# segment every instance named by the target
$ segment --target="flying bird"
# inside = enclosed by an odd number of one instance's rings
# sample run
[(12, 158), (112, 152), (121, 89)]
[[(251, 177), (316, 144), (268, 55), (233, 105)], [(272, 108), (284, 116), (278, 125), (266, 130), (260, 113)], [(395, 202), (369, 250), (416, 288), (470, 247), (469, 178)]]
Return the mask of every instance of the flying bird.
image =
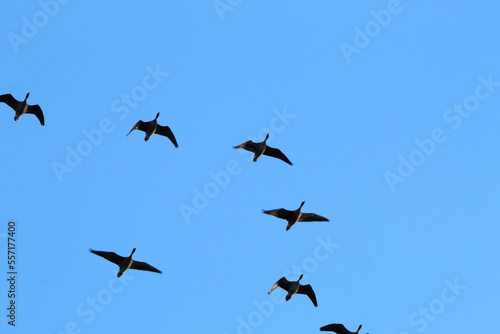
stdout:
[(348, 330), (347, 330), (345, 326), (341, 324), (329, 324), (331, 325), (327, 325), (320, 328), (320, 331), (330, 331), (334, 332), (338, 334), (358, 334), (360, 329), (362, 328), (362, 325), (359, 325), (358, 329), (356, 332), (352, 332)]
[(256, 162), (263, 154), (269, 156), (280, 159), (290, 165), (293, 165), (291, 161), (278, 149), (267, 146), (267, 141), (269, 137), (269, 134), (267, 134), (263, 142), (256, 143), (250, 140), (243, 143), (237, 146), (232, 147), (235, 149), (241, 148), (254, 153), (254, 157), (253, 161)]
[(275, 288), (280, 287), (289, 292), (285, 298), (286, 301), (290, 300), (293, 295), (297, 294), (304, 294), (308, 296), (313, 303), (316, 308), (318, 306), (316, 297), (311, 285), (307, 284), (308, 285), (301, 285), (300, 282), (304, 274), (301, 274), (298, 280), (290, 282), (284, 277), (280, 278), (273, 286), (268, 293), (269, 295)]
[(329, 221), (329, 219), (319, 215), (312, 213), (305, 213), (301, 212), (301, 208), (306, 203), (303, 201), (298, 209), (291, 211), (282, 208), (278, 209), (270, 210), (263, 210), (263, 213), (278, 217), (279, 218), (284, 219), (288, 221), (288, 226), (287, 224), (286, 231), (287, 231), (295, 224), (300, 221)]
[(113, 252), (99, 251), (94, 250), (90, 249), (90, 252), (106, 259), (109, 261), (114, 263), (119, 266), (119, 271), (116, 277), (121, 277), (127, 269), (134, 269), (148, 271), (156, 272), (161, 274), (162, 272), (156, 268), (152, 266), (147, 263), (133, 260), (132, 256), (136, 250), (136, 248), (134, 248), (131, 253), (129, 257), (124, 257), (120, 256)]
[(157, 134), (168, 137), (177, 149), (178, 144), (174, 135), (170, 128), (167, 126), (162, 126), (158, 124), (157, 120), (160, 115), (159, 111), (154, 120), (148, 122), (144, 122), (140, 120), (134, 125), (127, 135), (128, 136), (132, 131), (137, 129), (145, 132), (146, 134), (144, 141), (148, 141), (153, 134)]
[(44, 116), (42, 111), (39, 105), (28, 105), (27, 100), (30, 94), (28, 91), (24, 100), (20, 101), (16, 100), (11, 94), (0, 95), (0, 102), (3, 102), (10, 106), (15, 112), (14, 120), (17, 121), (22, 115), (26, 114), (34, 114), (38, 119), (42, 126), (44, 125)]

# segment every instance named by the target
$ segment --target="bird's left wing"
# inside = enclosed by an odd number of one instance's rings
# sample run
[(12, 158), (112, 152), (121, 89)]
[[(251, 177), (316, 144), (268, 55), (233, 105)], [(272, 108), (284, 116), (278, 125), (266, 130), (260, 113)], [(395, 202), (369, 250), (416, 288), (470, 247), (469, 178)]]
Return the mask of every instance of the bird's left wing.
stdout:
[(176, 148), (178, 147), (178, 144), (174, 135), (170, 128), (168, 126), (164, 126), (158, 125), (157, 128), (156, 133), (160, 135), (167, 136), (165, 137), (169, 138)]
[(27, 108), (27, 113), (33, 114), (37, 117), (43, 127), (44, 123), (44, 116), (40, 106), (38, 105), (30, 105), (28, 109)]
[(293, 164), (281, 151), (281, 150), (267, 146), (263, 154), (269, 156), (277, 158), (285, 162), (290, 165), (294, 165)]
[(312, 213), (302, 213), (300, 217), (299, 221), (328, 221), (330, 220), (322, 216)]
[(134, 269), (148, 271), (159, 273), (163, 273), (160, 270), (152, 266), (147, 263), (138, 261), (133, 261), (131, 267), (129, 268)]
[(301, 285), (299, 288), (298, 293), (307, 295), (310, 298), (316, 308), (318, 306), (316, 297), (311, 285), (307, 284), (309, 285)]

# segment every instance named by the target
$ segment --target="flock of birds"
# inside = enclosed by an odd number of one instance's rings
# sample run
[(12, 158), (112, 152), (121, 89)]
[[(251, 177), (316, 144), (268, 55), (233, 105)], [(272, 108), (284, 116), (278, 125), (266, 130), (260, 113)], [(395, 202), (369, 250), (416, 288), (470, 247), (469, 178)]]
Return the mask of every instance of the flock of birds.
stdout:
[[(161, 273), (161, 271), (147, 263), (133, 260), (132, 257), (136, 250), (135, 247), (127, 258), (113, 252), (101, 251), (90, 249), (91, 253), (100, 256), (113, 263), (119, 266), (117, 277), (121, 277), (127, 269), (133, 269)], [(263, 210), (263, 213), (283, 219), (287, 221), (286, 232), (298, 222), (325, 221), (329, 221), (327, 218), (313, 213), (304, 213), (300, 211), (305, 203), (303, 200), (298, 209), (291, 211), (283, 208), (270, 210)], [(240, 148), (254, 153), (253, 161), (255, 162), (263, 155), (265, 155), (279, 159), (290, 165), (294, 165), (292, 163), (281, 150), (268, 146), (267, 142), (269, 135), (268, 133), (263, 141), (256, 143), (250, 140), (234, 147), (236, 150)], [(10, 94), (0, 95), (0, 102), (4, 102), (15, 111), (15, 115), (14, 120), (17, 121), (23, 114), (32, 114), (37, 117), (42, 126), (45, 125), (44, 115), (39, 105), (30, 105), (26, 102), (30, 94), (28, 93), (23, 101), (19, 101)], [(302, 274), (297, 281), (290, 281), (283, 277), (278, 280), (267, 293), (269, 294), (278, 287), (287, 290), (286, 301), (290, 300), (295, 294), (303, 294), (309, 297), (315, 307), (319, 306), (318, 305), (315, 293), (310, 284), (302, 285), (300, 282), (303, 276)], [(140, 120), (132, 127), (127, 136), (134, 130), (140, 130), (146, 133), (144, 140), (148, 141), (153, 134), (157, 134), (167, 137), (177, 149), (178, 143), (171, 129), (167, 126), (162, 126), (158, 124), (157, 120), (161, 113), (157, 113), (156, 117), (152, 121), (146, 122)], [(358, 334), (363, 325), (359, 325), (357, 332), (350, 332), (343, 324), (330, 324), (320, 328), (320, 331), (330, 331), (340, 334)]]

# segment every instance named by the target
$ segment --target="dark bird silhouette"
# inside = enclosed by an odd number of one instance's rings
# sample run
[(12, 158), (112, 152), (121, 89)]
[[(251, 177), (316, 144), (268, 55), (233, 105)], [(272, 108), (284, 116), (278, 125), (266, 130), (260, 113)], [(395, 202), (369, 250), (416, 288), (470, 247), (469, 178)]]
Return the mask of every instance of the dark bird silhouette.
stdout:
[(38, 119), (42, 126), (44, 125), (44, 116), (42, 111), (39, 105), (28, 105), (27, 100), (30, 94), (28, 91), (24, 100), (20, 101), (16, 100), (11, 94), (0, 95), (0, 102), (3, 102), (10, 106), (15, 112), (14, 120), (17, 121), (22, 115), (26, 114), (34, 114)]
[(176, 148), (178, 145), (176, 139), (171, 129), (167, 126), (162, 126), (158, 124), (157, 120), (160, 115), (158, 112), (154, 120), (148, 122), (144, 122), (140, 120), (134, 125), (127, 135), (128, 136), (132, 131), (137, 129), (145, 132), (146, 134), (144, 141), (148, 141), (153, 134), (158, 134), (169, 138)]
[(131, 253), (129, 257), (124, 257), (120, 256), (113, 252), (99, 251), (94, 250), (90, 249), (90, 252), (97, 255), (102, 257), (115, 264), (119, 266), (119, 271), (116, 277), (121, 277), (127, 269), (135, 269), (139, 270), (156, 272), (161, 274), (162, 272), (156, 268), (148, 264), (148, 263), (136, 261), (132, 259), (132, 256), (136, 250), (136, 248), (134, 248)]
[(270, 210), (263, 210), (263, 213), (278, 217), (279, 218), (284, 219), (288, 221), (288, 226), (287, 224), (286, 231), (287, 231), (295, 224), (300, 221), (329, 221), (329, 219), (319, 215), (312, 213), (302, 213), (301, 210), (302, 206), (306, 203), (303, 201), (298, 209), (291, 211), (282, 208), (278, 209)]
[(313, 303), (316, 308), (318, 306), (316, 297), (311, 285), (300, 285), (300, 281), (304, 275), (302, 273), (297, 281), (290, 282), (284, 277), (280, 278), (273, 286), (268, 293), (269, 295), (275, 288), (280, 287), (288, 292), (288, 293), (285, 299), (286, 301), (290, 300), (293, 295), (297, 294), (304, 294), (308, 296)]
[(329, 324), (331, 325), (327, 325), (320, 328), (320, 331), (330, 331), (334, 332), (338, 334), (358, 334), (360, 329), (362, 328), (362, 325), (359, 325), (358, 329), (356, 332), (352, 332), (348, 330), (347, 330), (345, 326), (341, 324)]
[(237, 146), (232, 147), (235, 149), (241, 148), (254, 153), (254, 157), (253, 161), (256, 162), (263, 154), (269, 156), (280, 159), (290, 165), (293, 165), (291, 161), (278, 149), (267, 146), (267, 141), (269, 137), (269, 134), (267, 134), (263, 142), (256, 143), (250, 140), (243, 143)]

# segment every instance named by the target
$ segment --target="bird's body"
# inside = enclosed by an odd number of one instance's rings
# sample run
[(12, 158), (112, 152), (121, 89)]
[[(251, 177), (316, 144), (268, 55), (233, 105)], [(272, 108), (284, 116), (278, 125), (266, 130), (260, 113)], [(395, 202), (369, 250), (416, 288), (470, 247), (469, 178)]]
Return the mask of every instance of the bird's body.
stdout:
[(113, 252), (99, 251), (94, 250), (90, 249), (90, 252), (106, 259), (109, 261), (114, 263), (119, 266), (119, 271), (116, 277), (121, 277), (126, 270), (131, 269), (135, 269), (139, 270), (150, 271), (158, 273), (161, 273), (161, 271), (154, 267), (144, 262), (136, 261), (132, 259), (132, 256), (136, 250), (136, 248), (134, 248), (131, 253), (129, 257), (124, 257), (120, 256)]
[(288, 293), (285, 299), (287, 301), (291, 299), (293, 295), (298, 294), (304, 294), (308, 296), (313, 303), (316, 308), (318, 306), (316, 297), (311, 285), (300, 285), (300, 281), (304, 275), (300, 275), (298, 281), (289, 281), (284, 277), (280, 278), (273, 286), (268, 293), (269, 295), (275, 288), (280, 287), (287, 291)]
[(127, 135), (128, 136), (132, 131), (137, 129), (145, 132), (146, 133), (144, 141), (148, 141), (153, 134), (158, 134), (169, 138), (176, 148), (178, 145), (176, 139), (171, 129), (167, 126), (162, 126), (158, 124), (157, 120), (160, 114), (158, 112), (154, 120), (148, 122), (144, 122), (140, 120), (134, 125)]
[(263, 155), (267, 155), (272, 157), (277, 158), (285, 162), (290, 165), (294, 165), (292, 163), (279, 149), (273, 148), (267, 145), (267, 141), (269, 137), (269, 134), (267, 134), (264, 141), (257, 143), (250, 140), (243, 143), (237, 146), (232, 147), (235, 149), (241, 148), (254, 153), (253, 161), (255, 162)]
[(44, 125), (44, 116), (42, 111), (39, 105), (29, 105), (27, 102), (28, 96), (29, 98), (30, 93), (27, 93), (25, 98), (22, 102), (17, 100), (10, 94), (0, 95), (0, 102), (3, 102), (10, 106), (15, 112), (14, 120), (17, 121), (22, 115), (27, 114), (33, 114), (37, 117), (39, 121), (42, 126)]
[(338, 334), (359, 334), (359, 332), (362, 327), (362, 325), (359, 325), (358, 329), (356, 332), (352, 332), (346, 329), (346, 327), (342, 324), (329, 324), (331, 325), (327, 325), (320, 328), (320, 331), (330, 331), (334, 332)]
[(288, 221), (288, 226), (287, 224), (286, 231), (287, 231), (295, 224), (300, 221), (329, 221), (329, 219), (319, 215), (312, 213), (305, 213), (301, 212), (301, 208), (306, 203), (303, 201), (298, 209), (292, 211), (281, 208), (272, 210), (263, 210), (263, 213), (271, 215)]

